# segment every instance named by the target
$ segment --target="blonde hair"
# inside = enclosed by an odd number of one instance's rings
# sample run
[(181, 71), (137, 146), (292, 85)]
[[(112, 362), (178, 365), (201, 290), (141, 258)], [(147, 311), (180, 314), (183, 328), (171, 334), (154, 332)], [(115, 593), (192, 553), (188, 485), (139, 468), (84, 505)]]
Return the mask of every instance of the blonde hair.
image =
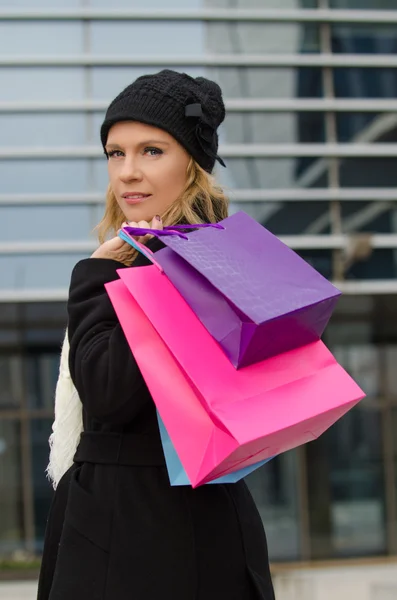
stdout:
[[(228, 200), (222, 188), (216, 184), (214, 177), (201, 168), (195, 160), (191, 157), (187, 169), (187, 180), (185, 188), (182, 193), (161, 216), (164, 226), (180, 223), (195, 225), (206, 222), (213, 223), (219, 222), (228, 216)], [(107, 191), (105, 211), (103, 218), (97, 226), (98, 238), (101, 244), (110, 236), (114, 236), (126, 219), (118, 204), (115, 196), (109, 184)], [(125, 264), (131, 264), (138, 254), (132, 247), (118, 254), (118, 260)]]

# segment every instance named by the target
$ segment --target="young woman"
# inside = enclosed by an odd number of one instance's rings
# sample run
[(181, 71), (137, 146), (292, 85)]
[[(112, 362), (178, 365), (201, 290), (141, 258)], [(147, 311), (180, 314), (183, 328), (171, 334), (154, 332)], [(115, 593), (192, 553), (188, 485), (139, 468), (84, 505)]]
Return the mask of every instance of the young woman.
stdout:
[[(101, 131), (101, 140), (108, 160), (109, 184), (105, 214), (99, 226), (100, 245), (91, 258), (79, 261), (72, 272), (68, 305), (68, 331), (63, 348), (48, 471), (56, 489), (48, 521), (38, 597), (43, 600), (274, 600), (267, 549), (261, 519), (245, 483), (205, 485), (196, 489), (170, 486), (159, 436), (155, 406), (128, 345), (103, 285), (117, 278), (117, 268), (147, 265), (149, 261), (116, 236), (123, 223), (143, 228), (185, 223), (217, 222), (227, 216), (227, 200), (210, 175), (218, 156), (217, 129), (226, 116), (220, 86), (204, 78), (194, 79), (185, 74), (167, 70), (140, 78), (130, 85), (110, 104)], [(163, 246), (157, 238), (139, 237), (154, 252)]]

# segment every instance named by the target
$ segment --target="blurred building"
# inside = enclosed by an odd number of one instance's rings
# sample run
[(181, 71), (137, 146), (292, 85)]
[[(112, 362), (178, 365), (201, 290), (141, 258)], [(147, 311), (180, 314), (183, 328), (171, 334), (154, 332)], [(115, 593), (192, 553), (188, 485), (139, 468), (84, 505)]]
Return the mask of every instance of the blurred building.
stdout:
[(230, 191), (232, 210), (245, 209), (329, 278), (336, 281), (344, 293), (324, 339), (341, 362), (366, 391), (368, 397), (317, 441), (277, 458), (248, 478), (267, 530), (271, 558), (275, 562), (397, 555), (397, 0), (151, 0), (150, 4), (136, 0), (17, 0), (0, 4), (0, 556), (24, 548), (40, 553), (52, 491), (45, 477), (60, 345), (66, 323), (65, 303), (72, 266), (96, 247), (93, 229), (101, 217), (107, 178), (106, 164), (99, 142), (99, 128), (107, 103), (136, 76), (168, 66), (213, 78), (222, 85), (229, 113), (221, 132), (222, 152), (228, 168), (218, 170), (219, 179)]

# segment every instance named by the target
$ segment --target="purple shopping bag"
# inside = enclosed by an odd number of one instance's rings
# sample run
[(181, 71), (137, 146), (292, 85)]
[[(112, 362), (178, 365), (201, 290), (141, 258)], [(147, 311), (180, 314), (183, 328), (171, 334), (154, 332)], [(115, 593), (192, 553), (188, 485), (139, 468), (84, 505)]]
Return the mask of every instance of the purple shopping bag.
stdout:
[[(173, 227), (169, 227), (163, 232), (157, 232), (167, 247), (155, 253), (155, 259), (210, 333), (220, 345), (234, 366), (240, 368), (319, 340), (329, 320), (340, 293), (331, 283), (275, 236), (244, 212), (239, 212), (222, 221), (218, 226), (209, 226), (181, 235)], [(144, 231), (126, 227), (125, 231), (132, 236)]]

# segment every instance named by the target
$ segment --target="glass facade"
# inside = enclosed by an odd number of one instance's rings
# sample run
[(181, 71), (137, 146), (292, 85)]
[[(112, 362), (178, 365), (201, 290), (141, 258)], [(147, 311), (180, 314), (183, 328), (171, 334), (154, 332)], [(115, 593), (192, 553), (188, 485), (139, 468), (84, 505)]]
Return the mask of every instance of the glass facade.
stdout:
[(107, 104), (122, 88), (140, 75), (167, 67), (181, 69), (194, 76), (206, 75), (220, 82), (229, 113), (219, 135), (227, 169), (218, 168), (217, 177), (230, 193), (232, 211), (244, 209), (293, 248), (345, 292), (323, 340), (364, 389), (368, 397), (316, 441), (277, 458), (247, 478), (267, 529), (271, 559), (279, 562), (397, 554), (397, 172), (397, 123), (395, 104), (397, 93), (397, 8), (394, 0), (189, 0), (152, 1), (149, 7), (143, 2), (96, 0), (35, 0), (0, 0), (0, 553), (1, 558), (23, 548), (40, 554), (52, 491), (45, 477), (60, 346), (66, 322), (65, 303), (71, 268), (95, 246), (94, 228), (102, 214), (108, 173), (97, 135)]

